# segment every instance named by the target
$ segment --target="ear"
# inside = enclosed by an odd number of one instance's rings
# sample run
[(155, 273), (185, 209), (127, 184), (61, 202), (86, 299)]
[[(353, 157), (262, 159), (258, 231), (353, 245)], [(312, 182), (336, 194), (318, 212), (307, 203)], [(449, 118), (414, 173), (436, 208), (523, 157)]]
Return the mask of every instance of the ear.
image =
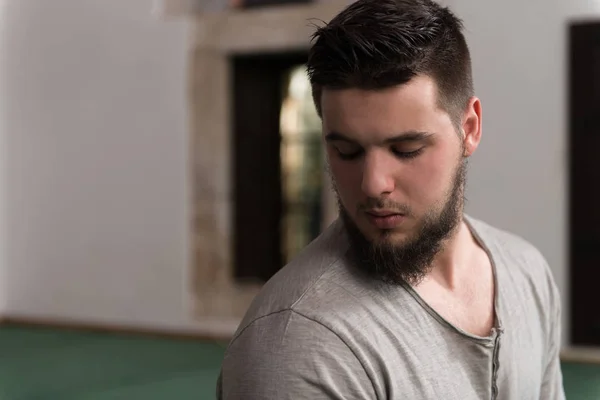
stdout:
[(480, 143), (482, 130), (482, 112), (481, 101), (476, 97), (472, 97), (469, 102), (468, 106), (463, 117), (462, 124), (462, 135), (464, 146), (464, 157), (470, 157), (475, 151)]

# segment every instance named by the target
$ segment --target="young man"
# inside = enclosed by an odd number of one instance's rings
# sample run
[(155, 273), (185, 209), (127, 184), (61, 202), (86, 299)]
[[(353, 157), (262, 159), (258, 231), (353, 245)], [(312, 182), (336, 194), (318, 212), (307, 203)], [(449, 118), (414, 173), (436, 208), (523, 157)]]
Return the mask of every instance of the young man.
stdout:
[(466, 163), (480, 143), (482, 128), (482, 105), (473, 92), (470, 58), (460, 22), (449, 10), (429, 0), (358, 0), (316, 32), (307, 64), (316, 106), (322, 118), (329, 169), (339, 201), (340, 218), (294, 260), (267, 283), (250, 308), (227, 350), (217, 391), (221, 399), (337, 399), (552, 400), (564, 398), (559, 358), (560, 338), (560, 298), (544, 257), (527, 241), (463, 214)]

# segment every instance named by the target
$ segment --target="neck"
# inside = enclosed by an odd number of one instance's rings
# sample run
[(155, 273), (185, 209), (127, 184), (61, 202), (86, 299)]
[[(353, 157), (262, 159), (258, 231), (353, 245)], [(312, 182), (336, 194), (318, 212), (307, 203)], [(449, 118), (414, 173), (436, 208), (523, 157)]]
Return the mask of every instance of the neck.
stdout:
[(445, 242), (443, 248), (437, 255), (432, 264), (433, 268), (425, 278), (423, 282), (429, 281), (433, 281), (449, 290), (454, 290), (460, 283), (464, 274), (469, 272), (469, 266), (474, 253), (474, 249), (477, 245), (465, 221), (463, 217), (450, 237)]

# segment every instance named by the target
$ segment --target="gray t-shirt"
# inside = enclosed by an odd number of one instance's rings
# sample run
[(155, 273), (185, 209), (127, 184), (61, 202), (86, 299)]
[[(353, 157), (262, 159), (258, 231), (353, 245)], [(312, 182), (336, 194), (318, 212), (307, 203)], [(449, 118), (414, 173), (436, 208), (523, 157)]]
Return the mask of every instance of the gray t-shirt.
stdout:
[(559, 294), (546, 262), (540, 253), (523, 239), (466, 216), (465, 220), (492, 261), (496, 286), (496, 325), (490, 337), (478, 337), (467, 333), (447, 322), (408, 286), (390, 285), (368, 278), (352, 265), (347, 253), (349, 246), (341, 221), (336, 221), (295, 259), (268, 282), (250, 307), (227, 349), (217, 387), (217, 398), (229, 400), (341, 399), (514, 400), (556, 400), (565, 398), (559, 359), (560, 337), (560, 303)]

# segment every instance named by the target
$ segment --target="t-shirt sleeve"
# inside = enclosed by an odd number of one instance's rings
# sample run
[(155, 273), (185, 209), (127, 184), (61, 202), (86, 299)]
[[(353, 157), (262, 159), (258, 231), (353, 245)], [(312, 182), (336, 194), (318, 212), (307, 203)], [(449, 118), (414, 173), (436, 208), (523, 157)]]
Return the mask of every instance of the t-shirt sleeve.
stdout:
[(257, 320), (245, 329), (231, 343), (225, 355), (217, 387), (217, 398), (225, 400), (235, 400), (239, 399), (252, 400), (321, 399), (376, 399), (374, 388), (361, 363), (352, 350), (331, 330), (319, 323), (309, 319), (290, 310), (286, 310)]

